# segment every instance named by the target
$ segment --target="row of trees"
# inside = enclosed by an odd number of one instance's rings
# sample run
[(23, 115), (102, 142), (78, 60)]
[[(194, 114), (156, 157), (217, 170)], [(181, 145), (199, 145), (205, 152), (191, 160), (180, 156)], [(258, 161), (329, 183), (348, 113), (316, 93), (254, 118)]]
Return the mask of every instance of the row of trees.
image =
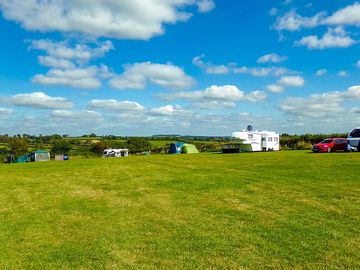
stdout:
[[(85, 135), (80, 138), (69, 138), (57, 134), (46, 136), (36, 136), (23, 134), (14, 136), (0, 135), (0, 141), (4, 147), (0, 147), (0, 155), (6, 155), (11, 153), (17, 156), (23, 155), (31, 150), (38, 149), (45, 149), (50, 151), (52, 155), (58, 154), (69, 153), (73, 155), (101, 155), (104, 149), (109, 148), (127, 148), (133, 154), (149, 151), (153, 153), (167, 153), (168, 148), (171, 141), (183, 141), (195, 144), (199, 151), (204, 152), (217, 151), (221, 151), (221, 145), (230, 141), (230, 138), (220, 137), (215, 138), (205, 137), (198, 137), (196, 141), (189, 137), (175, 137), (168, 141), (169, 143), (159, 146), (154, 146), (150, 141), (155, 141), (153, 137), (134, 137), (132, 138), (109, 135), (101, 137), (96, 137), (96, 141), (92, 139), (95, 137), (86, 137), (95, 134)], [(280, 140), (281, 150), (292, 150), (311, 149), (312, 145), (328, 137), (346, 137), (346, 134), (312, 134), (296, 135), (282, 134)]]

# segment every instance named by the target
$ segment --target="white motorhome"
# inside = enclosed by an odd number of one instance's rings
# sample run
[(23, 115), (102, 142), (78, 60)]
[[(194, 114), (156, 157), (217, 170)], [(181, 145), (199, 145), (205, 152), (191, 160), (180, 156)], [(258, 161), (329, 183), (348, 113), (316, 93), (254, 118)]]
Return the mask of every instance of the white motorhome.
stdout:
[(271, 131), (243, 131), (237, 132), (232, 133), (232, 138), (240, 141), (240, 144), (243, 151), (276, 151), (280, 150), (280, 139), (279, 134)]
[(128, 149), (116, 149), (108, 148), (110, 149), (105, 149), (102, 156), (103, 158), (112, 157), (124, 157), (128, 156)]

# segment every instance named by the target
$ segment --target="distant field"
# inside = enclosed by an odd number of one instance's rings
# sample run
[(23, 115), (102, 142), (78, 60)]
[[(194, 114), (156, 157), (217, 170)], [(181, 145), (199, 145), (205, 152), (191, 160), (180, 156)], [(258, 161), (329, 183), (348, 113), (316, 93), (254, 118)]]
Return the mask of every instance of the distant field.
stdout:
[(161, 155), (108, 159), (95, 158), (57, 162), (0, 165), (0, 269), (360, 269), (360, 153), (342, 153), (316, 154), (300, 151), (285, 151), (268, 153), (176, 155)]

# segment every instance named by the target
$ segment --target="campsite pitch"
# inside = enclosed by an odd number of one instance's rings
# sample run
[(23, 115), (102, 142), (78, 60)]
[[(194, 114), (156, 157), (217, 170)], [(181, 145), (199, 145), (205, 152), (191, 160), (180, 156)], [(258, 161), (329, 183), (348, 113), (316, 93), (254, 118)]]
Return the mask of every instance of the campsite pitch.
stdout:
[(0, 269), (269, 269), (360, 269), (360, 153), (333, 153), (320, 155), (299, 151), (235, 154), (161, 155), (106, 159), (99, 158), (78, 160), (22, 164), (0, 165)]

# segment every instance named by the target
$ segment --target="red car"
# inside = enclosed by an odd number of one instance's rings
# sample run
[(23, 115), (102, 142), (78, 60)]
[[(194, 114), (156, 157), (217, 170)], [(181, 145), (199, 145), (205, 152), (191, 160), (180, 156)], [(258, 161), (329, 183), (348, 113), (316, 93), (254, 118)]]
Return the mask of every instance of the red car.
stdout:
[(348, 151), (348, 140), (344, 138), (328, 138), (324, 140), (317, 144), (313, 145), (312, 150), (314, 152), (325, 152), (344, 151)]

